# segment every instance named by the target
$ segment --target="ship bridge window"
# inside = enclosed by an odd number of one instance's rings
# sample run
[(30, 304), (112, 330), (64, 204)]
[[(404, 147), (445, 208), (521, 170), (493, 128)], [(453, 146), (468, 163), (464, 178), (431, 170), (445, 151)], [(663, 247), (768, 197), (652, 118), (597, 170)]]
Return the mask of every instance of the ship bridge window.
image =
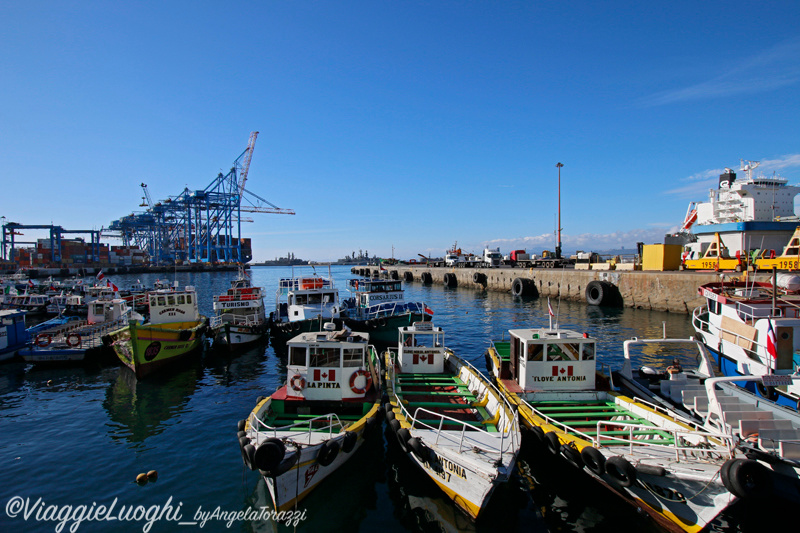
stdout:
[(348, 348), (343, 349), (343, 367), (358, 367), (363, 365), (363, 354), (362, 350), (358, 349)]
[(544, 345), (540, 344), (534, 344), (529, 346), (528, 347), (528, 351), (527, 360), (532, 361), (543, 361)]
[(189, 294), (187, 294), (186, 297), (186, 304), (192, 304), (192, 296)]
[(185, 302), (185, 297), (184, 295), (180, 295), (178, 296), (177, 297), (177, 304), (179, 305), (183, 305), (187, 302)]
[(175, 296), (173, 295), (169, 295), (167, 298), (167, 304), (173, 306), (171, 305), (175, 305)]
[(322, 300), (321, 295), (317, 294), (309, 294), (307, 298), (307, 303), (310, 304), (320, 304)]
[(339, 352), (338, 348), (312, 347), (310, 357), (310, 367), (339, 367)]
[(593, 360), (595, 357), (595, 345), (592, 343), (583, 343), (581, 346), (581, 360)]
[(289, 365), (294, 366), (306, 366), (306, 348), (302, 347), (292, 346), (289, 353)]
[(306, 295), (295, 295), (294, 298), (294, 304), (299, 305), (305, 305), (308, 301), (308, 299)]
[(165, 306), (166, 304), (166, 300), (164, 296), (159, 296), (158, 299), (158, 305), (161, 306)]
[(573, 361), (578, 360), (579, 354), (579, 344), (573, 344), (566, 343), (562, 344), (547, 344), (547, 361)]

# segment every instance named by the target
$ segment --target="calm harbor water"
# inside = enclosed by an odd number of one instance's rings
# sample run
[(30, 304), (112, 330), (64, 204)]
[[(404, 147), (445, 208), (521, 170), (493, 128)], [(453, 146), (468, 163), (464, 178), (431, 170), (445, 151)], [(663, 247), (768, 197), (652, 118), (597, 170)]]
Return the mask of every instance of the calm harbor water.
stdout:
[[(76, 531), (193, 531), (205, 521), (202, 531), (225, 531), (233, 513), (272, 506), (261, 476), (243, 468), (236, 436), (236, 423), (250, 412), (258, 396), (271, 394), (285, 379), (285, 365), (267, 344), (237, 355), (209, 353), (194, 363), (139, 382), (122, 367), (41, 369), (14, 362), (0, 367), (0, 531), (55, 531), (59, 521), (35, 520), (50, 506), (64, 513), (65, 506), (86, 506), (89, 510), (115, 505), (115, 511), (142, 506), (151, 514), (137, 521), (82, 522)], [(231, 531), (499, 531), (651, 531), (650, 522), (595, 486), (586, 486), (530, 456), (522, 459), (520, 477), (494, 495), (486, 515), (475, 524), (459, 512), (422, 473), (417, 471), (382, 428), (374, 433), (357, 455), (301, 503), (302, 518), (293, 528), (267, 520), (232, 520)], [(508, 329), (547, 325), (547, 301), (514, 298), (510, 294), (407, 283), (407, 300), (423, 300), (435, 311), (434, 323), (445, 328), (448, 347), (484, 370), (483, 354), (490, 338), (501, 338)], [(586, 332), (600, 340), (599, 360), (619, 369), (623, 339), (660, 336), (664, 327), (669, 336), (686, 337), (692, 334), (688, 316), (646, 311), (593, 308), (576, 302), (551, 302), (562, 326)], [(224, 291), (235, 273), (178, 273), (178, 283), (196, 285), (203, 313), (210, 316), (212, 296)], [(736, 508), (712, 526), (717, 531), (763, 531), (764, 509)], [(252, 280), (272, 295), (278, 279), (291, 274), (289, 267), (253, 267)], [(112, 275), (111, 280), (122, 288), (138, 280), (151, 287), (156, 275)], [(341, 290), (352, 275), (348, 267), (334, 267), (333, 275)], [(158, 479), (141, 487), (135, 483), (136, 474), (157, 469)], [(26, 520), (21, 510), (13, 519), (15, 505), (26, 500), (35, 513)], [(654, 356), (642, 355), (636, 363), (666, 366)], [(161, 518), (145, 530), (148, 517), (155, 516), (151, 506), (161, 506)], [(783, 509), (774, 509), (767, 516), (780, 519)], [(76, 523), (67, 520), (63, 532)]]

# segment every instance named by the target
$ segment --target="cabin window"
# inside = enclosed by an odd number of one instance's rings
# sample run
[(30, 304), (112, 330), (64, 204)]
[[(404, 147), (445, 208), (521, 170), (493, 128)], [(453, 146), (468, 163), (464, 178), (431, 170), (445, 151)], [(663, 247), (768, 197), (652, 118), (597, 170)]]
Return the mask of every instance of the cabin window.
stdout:
[(543, 357), (544, 349), (543, 351), (544, 346), (541, 344), (534, 344), (529, 346), (528, 347), (528, 353), (527, 360), (532, 361), (542, 361)]
[(299, 347), (293, 346), (290, 347), (289, 360), (289, 366), (306, 366), (306, 347)]
[(95, 316), (102, 315), (103, 313), (103, 308), (102, 304), (96, 304), (94, 307), (93, 313)]
[(174, 295), (170, 295), (167, 297), (167, 301), (168, 305), (173, 306), (175, 305), (175, 297)]
[(323, 294), (325, 295), (322, 295), (322, 302), (326, 304), (331, 302), (331, 295), (327, 294)]
[(154, 306), (157, 305), (156, 297), (151, 297), (150, 300), (150, 306)]
[(322, 300), (320, 294), (309, 294), (307, 300), (308, 304), (320, 304)]
[(578, 360), (579, 356), (579, 344), (572, 344), (567, 343), (563, 344), (548, 344), (547, 349), (547, 361), (571, 361)]
[(595, 347), (594, 343), (583, 343), (581, 346), (581, 360), (593, 360), (595, 357)]
[(308, 301), (307, 296), (305, 295), (295, 295), (294, 303), (297, 305), (304, 305), (309, 302)]
[(348, 348), (343, 349), (343, 367), (357, 367), (363, 365), (363, 354), (362, 350), (358, 349)]
[(312, 347), (309, 367), (339, 367), (339, 348), (316, 347)]
[(183, 295), (178, 295), (177, 298), (177, 304), (180, 305), (184, 305), (185, 303), (185, 296)]
[(159, 296), (158, 299), (158, 305), (161, 306), (165, 306), (166, 304), (166, 300), (164, 296)]
[(192, 304), (192, 296), (188, 294), (186, 296), (186, 304)]

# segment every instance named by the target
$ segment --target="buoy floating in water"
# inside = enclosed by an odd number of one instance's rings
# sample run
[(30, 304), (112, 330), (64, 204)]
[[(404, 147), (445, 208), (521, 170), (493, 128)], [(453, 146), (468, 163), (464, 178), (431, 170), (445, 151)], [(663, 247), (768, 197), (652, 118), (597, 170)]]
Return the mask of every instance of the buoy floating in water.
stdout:
[(147, 473), (147, 477), (150, 481), (154, 481), (157, 480), (158, 476), (158, 474), (156, 470), (152, 470), (148, 472)]
[(148, 475), (145, 473), (139, 473), (136, 478), (136, 482), (141, 485), (146, 484), (148, 481)]
[(48, 386), (52, 386), (53, 385), (53, 381), (52, 380), (48, 380), (47, 383)]

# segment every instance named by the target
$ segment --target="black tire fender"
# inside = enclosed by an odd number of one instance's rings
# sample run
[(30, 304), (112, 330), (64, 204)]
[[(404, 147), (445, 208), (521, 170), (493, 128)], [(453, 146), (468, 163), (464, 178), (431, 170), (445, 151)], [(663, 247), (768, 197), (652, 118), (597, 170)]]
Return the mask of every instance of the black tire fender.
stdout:
[(400, 430), (401, 426), (400, 421), (396, 419), (394, 419), (389, 422), (389, 427), (395, 434)]
[(355, 433), (350, 431), (346, 431), (342, 443), (341, 448), (344, 453), (350, 453), (354, 448), (358, 440), (358, 435)]
[(602, 281), (594, 280), (588, 283), (585, 290), (585, 298), (588, 305), (594, 305), (598, 306), (603, 304), (608, 292)]
[(584, 465), (581, 455), (577, 450), (568, 444), (562, 444), (560, 448), (560, 452), (563, 457), (570, 463), (579, 469), (583, 469)]
[(334, 440), (328, 440), (322, 444), (318, 452), (317, 461), (321, 466), (326, 467), (330, 465), (335, 460), (340, 448), (338, 443)]
[(260, 470), (270, 472), (277, 468), (284, 458), (286, 450), (285, 445), (282, 441), (276, 438), (270, 438), (260, 444), (255, 451), (254, 462), (254, 466)]
[(423, 462), (428, 462), (430, 454), (426, 446), (416, 437), (410, 437), (407, 442), (407, 446), (411, 451), (419, 460)]
[(581, 457), (587, 469), (598, 476), (602, 476), (606, 471), (605, 467), (606, 461), (605, 456), (596, 448), (590, 446), (586, 446), (581, 451)]
[(635, 468), (624, 458), (620, 456), (616, 456), (607, 459), (605, 466), (607, 474), (619, 483), (623, 487), (629, 487), (635, 484), (637, 480), (637, 474)]
[(736, 460), (731, 465), (727, 476), (729, 481), (730, 487), (726, 487), (733, 494), (741, 498), (751, 498), (766, 499), (771, 497), (773, 492), (773, 482), (772, 475), (769, 469), (757, 461), (748, 459), (746, 460)]
[(559, 455), (560, 451), (561, 444), (556, 433), (551, 431), (544, 434), (544, 441), (548, 451), (554, 455)]
[(409, 452), (408, 442), (411, 438), (410, 431), (406, 428), (402, 428), (397, 431), (397, 438), (400, 445), (404, 452)]

